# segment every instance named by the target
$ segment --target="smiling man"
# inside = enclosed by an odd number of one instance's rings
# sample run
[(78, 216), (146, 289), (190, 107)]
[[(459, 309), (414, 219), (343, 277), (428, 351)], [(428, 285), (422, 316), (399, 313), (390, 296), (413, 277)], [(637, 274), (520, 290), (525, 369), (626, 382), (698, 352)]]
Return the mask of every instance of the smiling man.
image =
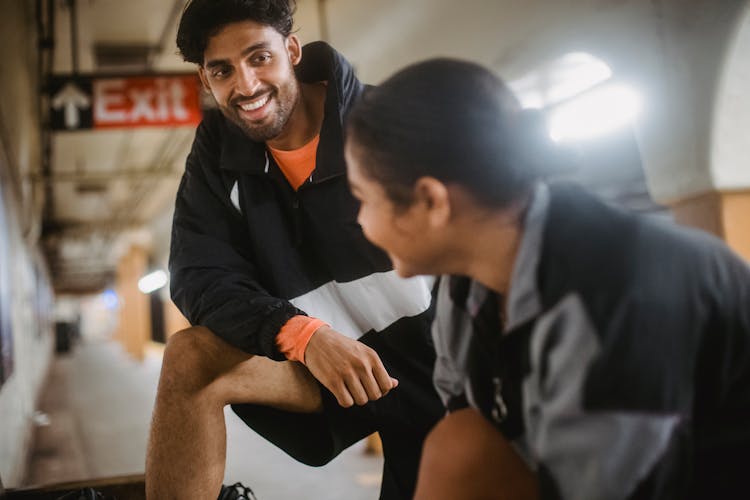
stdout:
[(285, 0), (192, 0), (183, 11), (176, 44), (186, 61), (196, 63), (201, 80), (220, 108), (207, 111), (197, 131), (176, 201), (170, 260), (172, 298), (194, 326), (172, 336), (167, 343), (152, 424), (146, 470), (147, 495), (152, 499), (242, 498), (240, 491), (220, 486), (224, 475), (226, 436), (223, 409), (227, 403), (253, 429), (298, 460), (311, 465), (322, 465), (353, 443), (377, 430), (382, 436), (385, 459), (381, 499), (404, 499), (412, 497), (423, 438), (443, 412), (430, 378), (435, 359), (429, 331), (432, 314), (431, 282), (425, 278), (401, 279), (392, 270), (388, 257), (365, 240), (356, 221), (358, 204), (348, 191), (343, 154), (343, 119), (364, 88), (342, 56), (320, 41), (303, 48), (291, 31), (294, 6)]
[[(241, 21), (226, 26), (210, 39), (204, 53), (204, 63), (199, 69), (199, 74), (205, 87), (210, 90), (223, 114), (243, 131), (252, 141), (274, 143), (280, 148), (293, 147), (296, 139), (304, 140), (315, 133), (320, 124), (322, 105), (325, 99), (323, 82), (302, 85), (296, 80), (293, 69), (301, 60), (301, 50), (297, 36), (282, 37), (273, 27), (259, 24), (253, 21)], [(295, 119), (305, 121), (305, 127), (285, 127), (296, 110)], [(295, 109), (299, 100), (310, 107)], [(301, 137), (289, 137), (294, 131)], [(300, 96), (302, 88), (306, 94)], [(275, 60), (281, 54), (281, 60)]]

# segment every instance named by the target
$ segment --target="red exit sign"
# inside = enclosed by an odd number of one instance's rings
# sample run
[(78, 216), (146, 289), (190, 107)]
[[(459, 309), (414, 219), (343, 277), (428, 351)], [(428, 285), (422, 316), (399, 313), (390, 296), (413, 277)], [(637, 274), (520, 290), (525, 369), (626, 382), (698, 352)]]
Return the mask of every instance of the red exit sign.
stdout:
[(53, 78), (50, 85), (50, 110), (52, 129), (57, 130), (108, 129), (112, 128), (194, 126), (202, 119), (200, 100), (200, 82), (196, 74), (173, 74), (171, 75), (92, 77), (81, 76), (57, 77)]

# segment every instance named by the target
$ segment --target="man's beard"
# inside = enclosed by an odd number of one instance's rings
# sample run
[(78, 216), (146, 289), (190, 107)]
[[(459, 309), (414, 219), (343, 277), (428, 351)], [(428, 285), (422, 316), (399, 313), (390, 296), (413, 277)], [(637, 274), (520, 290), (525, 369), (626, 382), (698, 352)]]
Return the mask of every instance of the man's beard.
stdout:
[(298, 102), (300, 93), (299, 84), (293, 76), (289, 81), (271, 91), (269, 98), (269, 103), (274, 99), (276, 106), (274, 113), (260, 124), (252, 124), (241, 118), (237, 109), (235, 99), (233, 99), (229, 106), (222, 106), (222, 110), (225, 116), (238, 126), (252, 140), (258, 142), (265, 142), (278, 136), (285, 128)]

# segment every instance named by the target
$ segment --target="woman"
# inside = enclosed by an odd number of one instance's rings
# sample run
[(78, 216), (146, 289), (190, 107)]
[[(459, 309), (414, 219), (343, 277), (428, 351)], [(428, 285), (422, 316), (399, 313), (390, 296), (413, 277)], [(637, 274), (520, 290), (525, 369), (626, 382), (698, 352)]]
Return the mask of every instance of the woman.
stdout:
[(750, 269), (724, 245), (708, 235), (613, 209), (574, 186), (542, 184), (540, 165), (555, 161), (540, 154), (543, 134), (539, 121), (520, 107), (506, 86), (490, 72), (472, 63), (440, 59), (409, 66), (363, 97), (348, 118), (346, 154), (350, 187), (361, 203), (359, 221), (366, 236), (388, 253), (398, 273), (405, 277), (420, 274), (442, 274), (433, 333), (438, 354), (434, 379), (448, 412), (425, 443), (416, 499), (541, 498), (584, 499), (741, 498), (744, 491), (742, 463), (750, 450)]

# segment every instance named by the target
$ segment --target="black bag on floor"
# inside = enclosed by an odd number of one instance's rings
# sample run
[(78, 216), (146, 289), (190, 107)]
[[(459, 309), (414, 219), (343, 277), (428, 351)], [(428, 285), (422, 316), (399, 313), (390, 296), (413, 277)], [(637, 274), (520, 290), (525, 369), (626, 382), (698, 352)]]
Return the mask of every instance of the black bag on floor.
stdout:
[(80, 490), (70, 492), (58, 498), (57, 500), (118, 500), (114, 497), (107, 497), (100, 492), (92, 488), (85, 488)]

